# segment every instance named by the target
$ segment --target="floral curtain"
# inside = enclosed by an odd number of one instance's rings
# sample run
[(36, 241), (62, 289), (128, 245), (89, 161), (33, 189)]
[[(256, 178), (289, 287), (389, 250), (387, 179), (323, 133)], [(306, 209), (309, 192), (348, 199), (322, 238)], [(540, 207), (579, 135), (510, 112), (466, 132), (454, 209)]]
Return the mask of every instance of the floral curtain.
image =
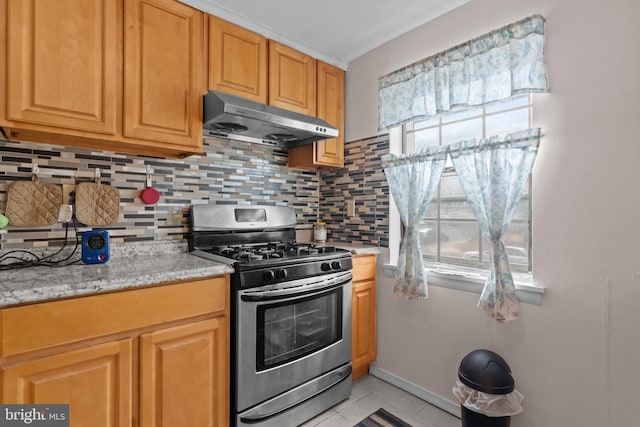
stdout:
[(543, 58), (544, 32), (544, 18), (539, 15), (534, 15), (395, 71), (379, 79), (379, 129), (383, 130), (415, 119), (424, 118), (462, 108), (482, 105), (489, 102), (505, 99), (520, 93), (546, 92), (549, 88)]
[(424, 151), (401, 156), (387, 155), (383, 157), (383, 165), (390, 192), (397, 206), (403, 224), (405, 228), (400, 247), (399, 259), (397, 263), (395, 277), (394, 294), (410, 299), (428, 298), (428, 294), (426, 273), (423, 266), (422, 254), (419, 242), (419, 225), (426, 212), (427, 208), (437, 189), (444, 168), (446, 157), (446, 147), (430, 147)]
[(468, 202), (477, 217), (483, 235), (489, 238), (491, 244), (489, 250), (491, 268), (479, 301), (478, 306), (500, 322), (517, 319), (519, 305), (503, 240), (532, 169), (539, 145), (540, 129), (528, 129), (510, 134), (502, 139), (497, 137), (481, 140), (463, 141), (450, 146), (453, 163)]

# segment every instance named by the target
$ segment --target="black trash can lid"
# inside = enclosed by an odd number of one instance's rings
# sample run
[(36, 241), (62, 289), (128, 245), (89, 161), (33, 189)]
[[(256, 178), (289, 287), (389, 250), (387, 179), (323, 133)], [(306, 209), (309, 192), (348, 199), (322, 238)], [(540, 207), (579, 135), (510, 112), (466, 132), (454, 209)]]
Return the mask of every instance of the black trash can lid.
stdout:
[(461, 362), (459, 367), (458, 374), (460, 381), (466, 385), (479, 391), (491, 394), (508, 394), (514, 390), (514, 382), (510, 368), (505, 360), (497, 354), (489, 350), (480, 349), (473, 351), (464, 357)]

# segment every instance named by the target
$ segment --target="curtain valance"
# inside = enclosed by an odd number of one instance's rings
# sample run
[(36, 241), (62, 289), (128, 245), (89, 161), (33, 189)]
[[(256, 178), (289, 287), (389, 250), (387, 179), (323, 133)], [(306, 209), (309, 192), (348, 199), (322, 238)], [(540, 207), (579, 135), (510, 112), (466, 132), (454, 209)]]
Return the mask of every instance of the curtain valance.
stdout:
[(516, 94), (546, 92), (548, 85), (543, 55), (544, 35), (544, 18), (539, 15), (534, 15), (412, 64), (380, 78), (379, 83), (379, 129), (383, 130), (409, 121), (433, 116), (456, 109), (474, 106), (508, 98)]

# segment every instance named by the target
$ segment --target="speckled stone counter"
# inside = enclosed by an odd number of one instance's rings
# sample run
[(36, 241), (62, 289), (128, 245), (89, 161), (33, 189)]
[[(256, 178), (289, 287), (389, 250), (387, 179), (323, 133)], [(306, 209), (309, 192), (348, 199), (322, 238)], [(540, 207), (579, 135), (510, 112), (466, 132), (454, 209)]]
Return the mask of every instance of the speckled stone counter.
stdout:
[(373, 246), (368, 246), (355, 244), (337, 243), (327, 243), (330, 245), (343, 249), (350, 251), (354, 255), (380, 254), (381, 252), (380, 248)]
[(186, 280), (191, 280), (231, 273), (235, 270), (230, 266), (189, 255), (184, 242), (149, 242), (138, 244), (130, 244), (112, 248), (110, 260), (104, 264), (86, 265), (81, 263), (62, 267), (32, 267), (0, 271), (0, 307), (72, 297)]

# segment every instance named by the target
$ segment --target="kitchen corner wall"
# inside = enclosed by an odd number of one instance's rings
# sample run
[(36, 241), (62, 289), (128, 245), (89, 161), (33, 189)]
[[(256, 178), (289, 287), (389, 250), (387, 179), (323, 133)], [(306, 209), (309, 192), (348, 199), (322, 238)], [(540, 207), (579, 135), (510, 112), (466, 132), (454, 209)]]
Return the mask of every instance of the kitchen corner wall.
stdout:
[[(343, 243), (354, 243), (387, 248), (389, 243), (388, 230), (389, 192), (380, 157), (389, 152), (389, 135), (385, 134), (378, 136), (350, 142), (345, 145), (345, 167), (341, 169), (331, 169), (320, 171), (320, 211), (319, 218), (327, 223), (328, 233), (327, 237), (330, 242)], [(352, 200), (355, 204), (354, 215), (349, 217), (347, 206)]]
[[(0, 140), (0, 212), (5, 212), (8, 188), (11, 182), (19, 180), (30, 180), (33, 163), (39, 166), (41, 183), (71, 184), (93, 180), (95, 168), (101, 168), (102, 183), (118, 186), (121, 200), (119, 221), (108, 228), (113, 243), (147, 240), (180, 240), (186, 238), (189, 204), (216, 203), (240, 204), (257, 203), (296, 207), (298, 223), (312, 225), (317, 219), (319, 195), (319, 176), (317, 172), (303, 171), (287, 168), (287, 150), (266, 145), (245, 143), (213, 138), (204, 138), (204, 154), (183, 159), (169, 159), (127, 155), (52, 145)], [(65, 225), (58, 223), (51, 226), (39, 227), (8, 227), (0, 230), (0, 249), (32, 248), (61, 245), (65, 235)], [(146, 165), (150, 165), (153, 171), (153, 187), (160, 192), (160, 201), (155, 205), (144, 205), (139, 196), (146, 184)], [(74, 240), (75, 236), (71, 230), (69, 240)], [(88, 230), (82, 225), (79, 231)]]

